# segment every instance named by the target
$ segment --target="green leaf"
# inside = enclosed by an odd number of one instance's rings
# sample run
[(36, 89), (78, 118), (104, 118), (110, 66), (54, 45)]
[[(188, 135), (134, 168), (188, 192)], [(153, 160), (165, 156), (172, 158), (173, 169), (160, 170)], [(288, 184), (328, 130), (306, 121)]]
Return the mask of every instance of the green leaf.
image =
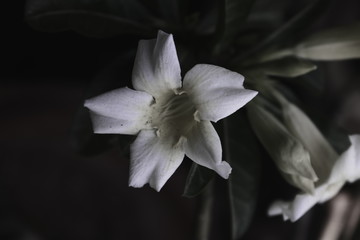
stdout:
[(214, 171), (211, 170), (207, 168), (201, 166), (195, 163), (193, 163), (190, 170), (186, 180), (185, 189), (183, 195), (183, 196), (191, 198), (196, 196), (200, 194), (208, 184), (214, 177), (215, 176)]
[(296, 58), (287, 58), (279, 60), (270, 62), (269, 62), (259, 66), (259, 69), (264, 71), (266, 75), (282, 77), (294, 78), (299, 76), (304, 75), (312, 71), (317, 69), (316, 65), (308, 61), (301, 60)]
[(303, 41), (295, 47), (294, 51), (294, 55), (303, 58), (314, 60), (343, 60), (347, 59), (360, 58), (360, 22), (352, 25), (340, 27), (316, 33), (311, 36)]
[(245, 115), (244, 110), (240, 110), (240, 112), (236, 113), (224, 120), (224, 141), (225, 159), (228, 161), (232, 168), (232, 172), (228, 180), (229, 197), (231, 214), (232, 239), (238, 239), (244, 234), (251, 222), (256, 205), (260, 178), (261, 166), (261, 160), (267, 156), (263, 150), (250, 126), (249, 122)]
[(116, 35), (129, 34), (144, 36), (154, 36), (157, 31), (151, 27), (154, 20), (143, 5), (136, 0), (108, 0), (104, 1), (90, 0), (85, 1), (81, 0), (28, 0), (25, 9), (25, 16), (26, 20), (33, 28), (44, 31), (53, 32), (62, 31), (70, 29), (83, 34), (96, 37), (108, 37)]

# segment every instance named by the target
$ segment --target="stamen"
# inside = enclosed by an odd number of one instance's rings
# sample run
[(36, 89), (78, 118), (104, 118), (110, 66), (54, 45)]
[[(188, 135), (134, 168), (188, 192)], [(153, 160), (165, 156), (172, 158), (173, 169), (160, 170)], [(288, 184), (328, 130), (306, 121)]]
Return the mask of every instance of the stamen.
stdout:
[(195, 106), (187, 94), (183, 91), (179, 90), (177, 94), (170, 96), (166, 100), (159, 102), (158, 100), (154, 106), (154, 116), (157, 116), (153, 122), (153, 127), (159, 128), (156, 135), (160, 136), (160, 128), (164, 135), (172, 135), (181, 136), (187, 133), (188, 131), (195, 122), (194, 115), (196, 112)]
[(195, 121), (200, 122), (201, 120), (199, 115), (199, 111), (197, 109), (193, 115), (195, 120)]

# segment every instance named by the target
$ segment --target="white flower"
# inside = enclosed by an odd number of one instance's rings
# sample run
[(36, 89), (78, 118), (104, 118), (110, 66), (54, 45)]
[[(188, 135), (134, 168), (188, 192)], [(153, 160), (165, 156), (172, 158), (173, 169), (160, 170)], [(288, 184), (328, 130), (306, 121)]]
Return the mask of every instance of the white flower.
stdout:
[(284, 127), (303, 145), (310, 155), (310, 163), (317, 177), (313, 179), (309, 178), (302, 174), (296, 175), (292, 178), (286, 178), (289, 182), (303, 191), (303, 193), (297, 194), (294, 200), (289, 202), (281, 201), (277, 201), (270, 206), (268, 213), (270, 216), (283, 215), (284, 220), (296, 221), (308, 211), (312, 207), (316, 204), (324, 202), (335, 196), (346, 182), (352, 182), (360, 178), (360, 135), (349, 136), (352, 144), (350, 148), (339, 156), (330, 144), (325, 138), (320, 131), (304, 112), (274, 90), (272, 93), (276, 98), (282, 107)]
[(134, 66), (132, 80), (134, 90), (127, 88), (117, 89), (85, 101), (85, 106), (90, 109), (95, 134), (96, 133), (138, 134), (137, 138), (131, 146), (131, 157), (129, 186), (141, 187), (148, 182), (155, 190), (159, 191), (181, 163), (185, 154), (196, 163), (214, 170), (224, 178), (228, 178), (231, 168), (228, 163), (222, 160), (222, 149), (219, 137), (210, 121), (215, 122), (235, 112), (253, 98), (258, 92), (244, 89), (242, 75), (217, 66), (202, 64), (194, 66), (185, 76), (181, 82), (180, 67), (172, 35), (159, 31), (156, 40), (140, 40)]
[(294, 200), (290, 202), (278, 201), (272, 204), (268, 212), (269, 216), (283, 215), (284, 220), (290, 220), (293, 222), (297, 220), (307, 212), (312, 207), (316, 204), (325, 202), (335, 196), (346, 182), (354, 182), (360, 178), (360, 135), (352, 135), (350, 138), (352, 144), (335, 162), (326, 181), (315, 188), (314, 194), (301, 193), (296, 195)]

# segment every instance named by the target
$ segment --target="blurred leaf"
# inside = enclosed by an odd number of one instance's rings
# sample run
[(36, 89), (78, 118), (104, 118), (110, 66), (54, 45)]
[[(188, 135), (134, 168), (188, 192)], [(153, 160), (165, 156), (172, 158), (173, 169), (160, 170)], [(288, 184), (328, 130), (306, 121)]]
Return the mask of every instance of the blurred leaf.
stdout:
[(259, 66), (259, 69), (264, 71), (267, 75), (292, 78), (307, 74), (308, 73), (312, 71), (317, 69), (316, 65), (308, 61), (301, 60), (296, 58), (286, 58), (280, 60), (269, 62)]
[(225, 38), (230, 37), (236, 34), (239, 30), (241, 25), (243, 24), (247, 17), (253, 4), (254, 0), (224, 0), (225, 8), (225, 24)]
[(311, 105), (315, 108), (320, 108), (321, 103), (323, 103), (324, 99), (324, 88), (325, 80), (323, 74), (323, 69), (318, 67), (317, 71), (313, 71), (305, 75), (302, 75), (291, 80), (290, 82), (288, 78), (277, 77), (276, 80), (280, 80), (281, 84), (276, 85), (276, 88), (282, 92), (282, 94), (286, 96), (290, 101), (299, 105), (299, 101), (303, 102), (305, 106), (306, 105)]
[(151, 35), (155, 35), (156, 30), (152, 28), (153, 18), (139, 1), (135, 0), (108, 0), (104, 1), (92, 0), (82, 1), (84, 0), (28, 0), (26, 5), (25, 12), (26, 21), (34, 28), (39, 30), (53, 32), (71, 29), (85, 35), (100, 37), (106, 37), (124, 34), (133, 34), (142, 36)]
[(156, 0), (158, 4), (158, 8), (161, 14), (162, 18), (175, 23), (179, 23), (180, 19), (179, 1), (177, 0)]
[(339, 27), (332, 29), (316, 33), (311, 36), (303, 41), (295, 47), (294, 51), (294, 55), (304, 58), (314, 60), (340, 60), (356, 58), (360, 58), (360, 22), (352, 25), (348, 26)]
[(195, 163), (193, 163), (187, 177), (185, 188), (183, 195), (183, 196), (188, 197), (194, 197), (200, 194), (208, 184), (214, 177), (214, 171), (211, 170), (207, 168), (201, 166)]
[[(335, 121), (330, 111), (329, 113), (327, 108), (330, 108), (324, 100), (323, 95), (323, 91), (314, 85), (315, 86), (310, 86), (310, 81), (316, 82), (315, 79), (300, 78), (297, 82), (304, 81), (304, 84), (308, 85), (308, 88), (304, 88), (299, 85), (295, 85), (297, 90), (301, 87), (301, 91), (294, 94), (293, 90), (281, 84), (276, 85), (276, 89), (280, 91), (284, 97), (285, 97), (293, 103), (299, 106), (306, 113), (329, 142), (338, 154), (340, 154), (346, 150), (350, 146), (350, 142), (349, 137), (347, 131), (339, 126)], [(303, 96), (299, 95), (299, 93), (305, 94)], [(300, 103), (299, 100), (299, 96), (301, 96)]]
[(327, 6), (331, 1), (327, 0), (315, 0), (310, 3), (280, 27), (276, 29), (269, 35), (256, 45), (246, 51), (241, 53), (238, 57), (233, 59), (235, 66), (242, 62), (246, 60), (247, 61), (252, 58), (258, 58), (258, 55), (262, 55), (261, 51), (263, 51), (270, 47), (272, 44), (281, 42), (289, 39), (293, 39), (294, 37), (298, 37), (301, 32), (307, 29), (309, 25), (313, 24), (316, 19), (323, 13)]
[(341, 127), (335, 122), (333, 118), (329, 117), (329, 114), (312, 106), (305, 106), (304, 109), (309, 116), (324, 135), (338, 154), (342, 153), (350, 147), (351, 143), (349, 139), (349, 135), (347, 131)]
[(241, 30), (241, 27), (245, 21), (248, 15), (253, 4), (254, 0), (223, 0), (219, 3), (221, 4), (219, 8), (217, 32), (221, 35), (221, 39), (220, 46), (224, 46), (230, 43), (236, 39), (232, 38)]
[(198, 240), (208, 240), (212, 234), (211, 227), (213, 223), (214, 203), (215, 196), (217, 195), (214, 190), (214, 181), (211, 181), (200, 195), (198, 199), (198, 204), (196, 209), (197, 213), (197, 218), (195, 228), (196, 230), (194, 235), (195, 237), (191, 239)]
[(261, 165), (261, 160), (266, 156), (253, 131), (245, 115), (244, 110), (240, 110), (240, 112), (236, 113), (224, 120), (224, 140), (225, 160), (231, 165), (232, 169), (228, 182), (229, 196), (231, 216), (232, 239), (238, 239), (244, 234), (252, 220), (257, 201), (257, 197), (260, 179)]
[(268, 1), (264, 1), (258, 0), (259, 1), (254, 1), (254, 3), (250, 13), (248, 17), (248, 22), (251, 23), (256, 23), (264, 25), (266, 25), (266, 27), (274, 26), (275, 27), (281, 25), (282, 22), (286, 13), (286, 10), (289, 9), (289, 5), (290, 5), (294, 6), (295, 2), (290, 2), (287, 0)]

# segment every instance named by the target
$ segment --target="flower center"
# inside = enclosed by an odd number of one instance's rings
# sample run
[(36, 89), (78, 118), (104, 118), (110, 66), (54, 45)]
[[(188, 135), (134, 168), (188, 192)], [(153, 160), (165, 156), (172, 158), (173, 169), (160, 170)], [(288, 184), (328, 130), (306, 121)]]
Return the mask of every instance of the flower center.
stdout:
[(159, 100), (158, 99), (154, 105), (152, 117), (152, 127), (157, 129), (158, 136), (174, 138), (177, 139), (182, 136), (186, 136), (188, 132), (193, 126), (196, 123), (194, 114), (196, 113), (196, 109), (193, 103), (185, 92), (182, 92), (178, 94), (172, 94), (169, 96)]

